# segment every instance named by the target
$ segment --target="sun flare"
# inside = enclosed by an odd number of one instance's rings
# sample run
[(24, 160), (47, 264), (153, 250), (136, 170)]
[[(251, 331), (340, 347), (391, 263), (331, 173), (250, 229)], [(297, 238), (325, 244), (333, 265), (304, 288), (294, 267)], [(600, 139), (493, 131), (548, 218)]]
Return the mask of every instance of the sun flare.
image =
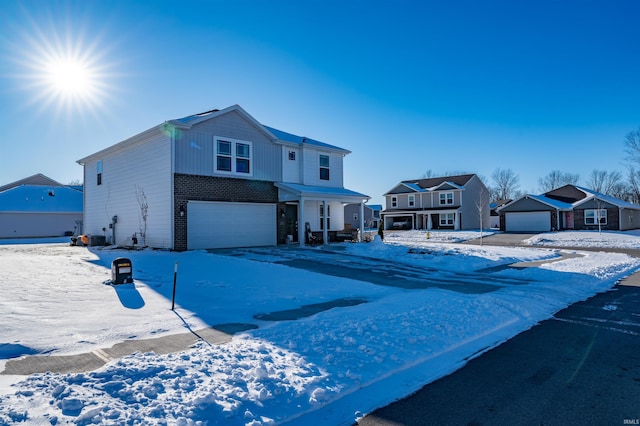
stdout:
[(18, 38), (20, 42), (15, 42), (16, 55), (14, 57), (17, 67), (22, 68), (16, 75), (16, 79), (22, 83), (20, 87), (31, 93), (25, 100), (25, 105), (36, 106), (41, 111), (52, 111), (58, 114), (90, 113), (97, 116), (104, 110), (105, 104), (112, 97), (113, 88), (109, 83), (113, 76), (112, 71), (114, 64), (105, 59), (111, 47), (103, 44), (99, 38), (88, 40), (86, 31), (74, 32), (70, 30), (62, 31), (58, 28), (47, 29), (34, 26), (31, 31)]
[(84, 64), (77, 60), (64, 60), (50, 63), (47, 69), (47, 75), (54, 90), (60, 94), (69, 94), (80, 95), (88, 93), (92, 91), (95, 77), (93, 77), (90, 69)]

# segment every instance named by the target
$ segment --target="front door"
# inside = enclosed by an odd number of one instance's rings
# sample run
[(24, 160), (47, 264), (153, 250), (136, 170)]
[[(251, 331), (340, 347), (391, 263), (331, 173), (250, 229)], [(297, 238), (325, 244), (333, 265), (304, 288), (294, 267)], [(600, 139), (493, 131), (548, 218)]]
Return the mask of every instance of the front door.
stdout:
[(292, 242), (298, 242), (298, 204), (287, 204), (285, 213), (286, 227), (287, 231), (286, 232), (287, 236), (292, 235)]
[(565, 212), (565, 220), (566, 228), (571, 230), (574, 229), (574, 213), (572, 212)]

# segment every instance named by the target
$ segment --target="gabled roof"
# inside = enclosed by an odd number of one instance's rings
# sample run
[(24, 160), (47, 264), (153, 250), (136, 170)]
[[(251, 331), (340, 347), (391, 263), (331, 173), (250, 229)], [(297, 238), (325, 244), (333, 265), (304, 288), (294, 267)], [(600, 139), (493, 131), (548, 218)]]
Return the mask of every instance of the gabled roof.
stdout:
[(49, 212), (52, 213), (81, 213), (83, 210), (83, 193), (70, 187), (60, 186), (30, 185), (22, 185), (0, 192), (0, 211), (4, 212), (41, 213)]
[(11, 188), (23, 185), (46, 185), (59, 187), (64, 185), (40, 173), (33, 175), (19, 180), (2, 186), (0, 186), (0, 192), (4, 191)]
[(231, 112), (238, 113), (269, 139), (275, 143), (279, 143), (294, 144), (300, 146), (311, 145), (329, 150), (340, 152), (345, 155), (352, 151), (312, 139), (295, 135), (267, 126), (261, 124), (257, 120), (238, 105), (233, 105), (222, 110), (216, 109), (176, 119), (171, 119), (120, 142), (85, 157), (76, 162), (82, 165), (92, 158), (113, 151), (120, 149), (143, 139), (146, 135), (161, 132), (166, 132), (168, 126), (170, 129), (172, 126), (179, 129), (190, 129), (195, 125), (215, 118)]
[(464, 189), (465, 186), (476, 174), (466, 174), (464, 175), (447, 176), (432, 178), (428, 178), (416, 180), (406, 180), (402, 181), (384, 194), (385, 195), (393, 194), (395, 189), (402, 185), (416, 192), (426, 192), (447, 189)]
[(595, 199), (598, 199), (613, 205), (619, 208), (625, 208), (629, 209), (640, 210), (640, 206), (635, 204), (630, 203), (612, 196), (606, 195), (586, 188), (573, 185), (565, 185), (567, 186), (571, 186), (585, 194), (585, 197), (571, 203), (548, 197), (544, 194), (540, 195), (536, 195), (526, 194), (508, 203), (497, 208), (497, 210), (501, 210), (518, 202), (523, 199), (532, 199), (538, 201), (556, 209), (565, 211), (572, 210), (580, 205)]
[(619, 208), (626, 208), (631, 209), (640, 210), (640, 206), (617, 198), (609, 195), (604, 194), (582, 187), (576, 186), (576, 188), (584, 192), (587, 196), (587, 197), (573, 204), (574, 207), (578, 206), (589, 201), (593, 199), (598, 199), (600, 200), (616, 206)]
[(307, 144), (329, 149), (343, 151), (350, 153), (348, 150), (303, 136), (299, 136), (264, 125), (259, 122), (238, 105), (234, 105), (222, 110), (217, 109), (173, 120), (168, 120), (169, 123), (182, 127), (190, 128), (194, 125), (214, 118), (233, 111), (240, 113), (246, 119), (271, 139), (277, 141), (289, 143), (297, 145), (302, 145)]
[(476, 174), (465, 174), (463, 175), (447, 176), (430, 178), (418, 179), (420, 180), (402, 181), (405, 182), (412, 182), (416, 184), (420, 187), (426, 189), (435, 188), (441, 185), (446, 182), (453, 184), (459, 187), (464, 187)]

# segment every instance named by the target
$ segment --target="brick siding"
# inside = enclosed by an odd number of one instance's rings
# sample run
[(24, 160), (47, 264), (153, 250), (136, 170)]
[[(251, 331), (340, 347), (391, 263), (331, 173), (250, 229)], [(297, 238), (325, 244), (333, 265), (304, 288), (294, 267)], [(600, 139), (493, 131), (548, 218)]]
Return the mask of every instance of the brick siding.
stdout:
[[(187, 238), (187, 213), (180, 217), (180, 208), (187, 212), (187, 200), (234, 202), (270, 203), (278, 203), (278, 191), (273, 182), (243, 179), (179, 174), (174, 174), (174, 249), (178, 251), (187, 250), (188, 245)], [(280, 222), (273, 225), (278, 227), (278, 242), (286, 231)], [(280, 209), (284, 205), (278, 204), (278, 221), (280, 217)]]

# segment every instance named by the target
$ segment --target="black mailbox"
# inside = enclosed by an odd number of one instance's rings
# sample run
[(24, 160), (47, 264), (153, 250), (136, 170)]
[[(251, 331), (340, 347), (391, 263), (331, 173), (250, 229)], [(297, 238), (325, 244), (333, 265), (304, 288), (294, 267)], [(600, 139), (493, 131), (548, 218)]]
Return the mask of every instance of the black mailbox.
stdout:
[(130, 259), (126, 258), (115, 258), (112, 263), (112, 284), (133, 283), (132, 270), (132, 264)]

